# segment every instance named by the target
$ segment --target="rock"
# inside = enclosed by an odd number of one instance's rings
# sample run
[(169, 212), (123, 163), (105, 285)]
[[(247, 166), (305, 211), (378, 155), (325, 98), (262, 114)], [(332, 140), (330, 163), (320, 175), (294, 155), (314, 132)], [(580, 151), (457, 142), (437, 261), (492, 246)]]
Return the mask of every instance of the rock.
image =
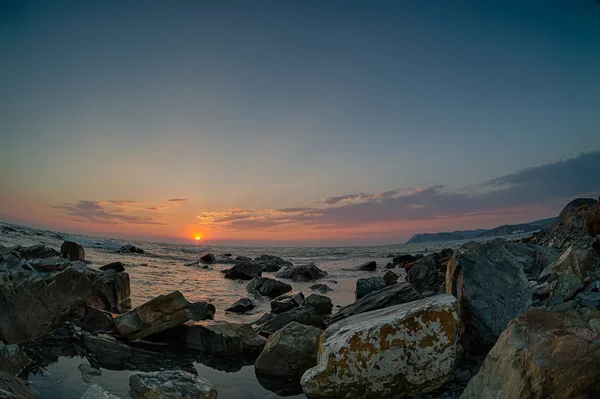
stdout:
[(422, 255), (413, 256), (409, 254), (405, 254), (398, 256), (394, 257), (392, 261), (394, 265), (398, 267), (402, 267), (406, 264), (411, 263), (416, 261), (422, 257)]
[(92, 383), (85, 392), (80, 399), (120, 399), (118, 396), (111, 394), (98, 385)]
[(145, 252), (144, 250), (140, 248), (130, 244), (127, 244), (123, 246), (117, 251), (120, 253), (131, 253), (144, 254)]
[(236, 262), (241, 262), (239, 263), (246, 262), (250, 262), (254, 261), (249, 257), (243, 256), (237, 256), (235, 259)]
[(0, 340), (0, 370), (14, 376), (18, 376), (31, 362), (30, 357), (22, 350), (20, 346), (12, 344), (10, 345), (6, 345)]
[(254, 263), (245, 263), (239, 263), (235, 265), (231, 268), (225, 271), (225, 278), (233, 279), (250, 280), (258, 276), (259, 278), (262, 274), (262, 268), (258, 265)]
[(61, 247), (60, 252), (60, 256), (69, 260), (70, 261), (81, 261), (85, 260), (85, 253), (84, 248), (80, 245), (72, 241), (64, 241)]
[(213, 304), (203, 301), (198, 301), (200, 302), (191, 303), (189, 308), (192, 314), (191, 320), (198, 321), (206, 320), (210, 320), (214, 319), (214, 316), (216, 312), (216, 308)]
[(578, 198), (567, 205), (551, 227), (540, 231), (533, 236), (537, 244), (541, 245), (554, 247), (562, 252), (572, 245), (578, 249), (586, 248), (589, 244), (590, 240), (590, 236), (585, 233), (585, 221), (595, 208), (592, 206), (597, 202), (593, 199), (586, 199)]
[(397, 265), (393, 263), (389, 262), (383, 267), (386, 269), (391, 269), (396, 268)]
[(36, 399), (31, 389), (26, 381), (19, 378), (13, 376), (6, 372), (0, 371), (0, 398), (5, 399)]
[(313, 284), (310, 288), (311, 290), (318, 291), (322, 293), (326, 293), (334, 290), (327, 285), (325, 284), (316, 283), (318, 284)]
[(550, 304), (557, 304), (565, 302), (569, 300), (579, 291), (583, 290), (584, 286), (584, 279), (580, 269), (574, 247), (570, 246), (557, 261), (552, 268), (550, 280), (551, 287), (550, 294)]
[(331, 313), (333, 306), (331, 299), (325, 296), (316, 294), (310, 294), (300, 305), (304, 307), (309, 307), (313, 308), (316, 313), (320, 315), (327, 315)]
[(27, 247), (19, 246), (13, 247), (13, 249), (18, 252), (21, 258), (26, 260), (37, 259), (52, 257), (59, 257), (60, 253), (54, 249), (46, 246), (42, 244), (38, 244)]
[(429, 291), (438, 292), (440, 285), (444, 282), (443, 275), (440, 279), (438, 272), (439, 267), (434, 255), (428, 255), (416, 261), (412, 267), (408, 270), (406, 280), (410, 283), (420, 292)]
[(257, 293), (263, 296), (271, 298), (275, 298), (284, 294), (288, 292), (292, 291), (292, 286), (288, 284), (274, 279), (261, 277), (255, 277), (249, 284), (247, 287), (247, 291), (251, 293)]
[(600, 240), (597, 238), (593, 241), (592, 246), (593, 250), (595, 251), (598, 256), (600, 256)]
[(277, 376), (300, 376), (308, 369), (317, 365), (318, 340), (323, 330), (317, 328), (300, 324), (295, 322), (291, 322), (280, 330), (271, 335), (267, 341), (263, 350), (255, 363), (256, 371), (266, 375)]
[(271, 255), (262, 255), (256, 258), (255, 257), (255, 262), (260, 265), (264, 272), (275, 272), (279, 271), (283, 267), (290, 267), (294, 265), (290, 262), (285, 260), (279, 257)]
[(275, 318), (275, 315), (271, 313), (264, 313), (259, 319), (252, 323), (254, 325), (259, 326)]
[(555, 313), (534, 309), (523, 314), (510, 323), (486, 358), (478, 373), (470, 380), (461, 398), (468, 399), (567, 398), (594, 398), (600, 396), (600, 377), (596, 338), (600, 332), (597, 318), (587, 320), (575, 311)]
[(431, 392), (444, 384), (452, 376), (457, 358), (459, 307), (456, 299), (449, 295), (441, 295), (406, 304), (398, 305), (357, 315), (330, 326), (323, 334), (320, 340), (318, 365), (305, 372), (301, 380), (302, 388), (308, 397), (349, 398), (397, 398)]
[(132, 396), (136, 399), (158, 399), (162, 398), (179, 399), (217, 399), (217, 390), (211, 382), (196, 375), (180, 370), (166, 370), (164, 371), (141, 373), (138, 372), (131, 375), (129, 379), (129, 385), (134, 392)]
[(369, 294), (350, 305), (343, 307), (334, 315), (329, 319), (329, 325), (347, 317), (366, 312), (422, 299), (422, 297), (408, 282), (401, 282), (387, 287)]
[(103, 266), (99, 267), (99, 270), (114, 270), (117, 272), (121, 272), (125, 271), (125, 268), (123, 263), (118, 261), (119, 262), (113, 262)]
[(446, 292), (458, 298), (461, 308), (461, 330), (466, 331), (461, 337), (463, 346), (467, 351), (491, 348), (510, 320), (516, 317), (530, 308), (532, 301), (531, 289), (521, 264), (507, 249), (504, 245), (505, 241), (499, 239), (484, 244), (471, 242), (464, 245), (455, 253), (448, 266), (446, 277)]
[(89, 307), (86, 312), (86, 314), (79, 324), (81, 328), (87, 331), (97, 333), (108, 333), (116, 331), (116, 327), (114, 321), (115, 315), (111, 313), (97, 308)]
[(38, 270), (44, 272), (52, 272), (61, 271), (70, 266), (71, 266), (71, 262), (65, 258), (59, 257), (45, 257), (47, 258), (35, 259), (29, 260), (28, 264)]
[(600, 274), (598, 270), (600, 259), (595, 252), (593, 248), (588, 248), (577, 253), (577, 257), (580, 270), (584, 279), (589, 278), (592, 280), (596, 280), (600, 279)]
[(383, 279), (388, 287), (390, 285), (396, 284), (399, 278), (399, 276), (390, 270), (388, 270), (384, 273), (383, 278)]
[(93, 355), (95, 360), (98, 364), (112, 368), (120, 368), (127, 364), (152, 363), (164, 356), (159, 354), (141, 349), (133, 348), (123, 343), (118, 341), (112, 336), (105, 334), (96, 335), (84, 334), (83, 339), (83, 343), (86, 349)]
[(87, 306), (116, 311), (129, 297), (130, 290), (129, 275), (125, 273), (118, 273), (113, 270), (105, 271), (98, 271), (76, 263), (60, 272), (54, 273), (45, 280), (39, 279), (26, 279), (16, 282), (8, 282), (0, 285), (0, 340), (9, 343), (23, 343), (32, 341), (50, 332), (65, 322), (83, 316)]
[(276, 275), (276, 277), (281, 278), (285, 278), (290, 279), (297, 282), (310, 281), (318, 279), (326, 276), (328, 273), (318, 268), (313, 262), (305, 265), (298, 265), (286, 268), (280, 271)]
[(587, 234), (592, 237), (597, 237), (600, 233), (600, 203), (597, 201), (591, 212), (587, 216), (584, 221), (584, 229)]
[(600, 307), (600, 292), (581, 292), (576, 296), (576, 300), (578, 300), (581, 304), (581, 305), (589, 307)]
[(374, 261), (369, 261), (371, 262), (367, 262), (357, 267), (359, 268), (356, 269), (363, 271), (375, 271), (377, 266), (376, 262)]
[(256, 334), (250, 325), (237, 323), (230, 323), (222, 321), (205, 321), (201, 322), (192, 322), (184, 324), (185, 332), (185, 340), (187, 348), (198, 350), (208, 354), (217, 356), (228, 355), (240, 355), (254, 357), (258, 356), (265, 345), (266, 339)]
[(272, 313), (277, 314), (300, 306), (305, 299), (303, 294), (300, 292), (293, 295), (284, 295), (275, 299), (275, 300), (271, 302), (271, 309)]
[(83, 363), (78, 366), (78, 370), (79, 370), (82, 376), (82, 380), (87, 383), (90, 383), (92, 377), (102, 375), (102, 371), (87, 364)]
[(242, 313), (244, 313), (248, 311), (253, 309), (255, 306), (253, 302), (249, 299), (249, 298), (246, 297), (238, 299), (230, 308), (225, 309), (225, 312)]
[(115, 318), (115, 324), (121, 336), (130, 340), (141, 339), (153, 334), (175, 327), (184, 323), (192, 318), (192, 313), (190, 309), (190, 304), (180, 291), (174, 291), (168, 294), (159, 296), (129, 312), (121, 315)]
[(360, 278), (357, 280), (355, 293), (356, 299), (359, 299), (370, 293), (383, 289), (387, 286), (386, 281), (381, 276), (375, 276), (377, 277)]
[(200, 260), (205, 263), (215, 263), (216, 261), (214, 254), (210, 253), (208, 253), (200, 257)]
[(258, 325), (256, 329), (257, 333), (265, 337), (268, 337), (293, 321), (301, 324), (308, 325), (323, 329), (325, 326), (325, 322), (329, 316), (328, 314), (318, 313), (316, 309), (311, 306), (303, 306), (305, 305), (280, 313), (269, 319), (263, 323)]
[(549, 297), (550, 291), (550, 284), (547, 282), (543, 282), (545, 283), (538, 284), (532, 287), (532, 297), (539, 300), (543, 300)]

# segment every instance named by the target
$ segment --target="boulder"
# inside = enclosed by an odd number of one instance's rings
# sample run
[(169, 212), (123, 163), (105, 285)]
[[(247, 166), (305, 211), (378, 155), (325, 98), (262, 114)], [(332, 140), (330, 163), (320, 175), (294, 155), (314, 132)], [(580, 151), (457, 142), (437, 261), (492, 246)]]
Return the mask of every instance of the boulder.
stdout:
[(323, 329), (325, 327), (325, 323), (329, 315), (328, 313), (320, 313), (324, 309), (319, 307), (316, 309), (308, 304), (278, 314), (271, 318), (266, 318), (264, 323), (258, 325), (256, 329), (257, 333), (265, 337), (268, 337), (293, 321), (301, 324), (308, 325)]
[(381, 276), (375, 276), (377, 277), (359, 278), (356, 283), (356, 289), (355, 293), (356, 299), (360, 299), (368, 294), (382, 289), (387, 286), (386, 281)]
[(578, 260), (573, 245), (566, 250), (552, 267), (550, 279), (550, 304), (557, 304), (563, 303), (569, 300), (578, 292), (584, 289), (584, 278), (580, 269)]
[(555, 398), (595, 398), (600, 396), (600, 365), (597, 353), (597, 338), (600, 332), (597, 315), (590, 320), (575, 311), (557, 313), (534, 309), (523, 314), (510, 323), (486, 358), (478, 373), (470, 380), (461, 398), (466, 399), (516, 399)]
[(90, 332), (99, 333), (108, 333), (116, 331), (114, 319), (116, 315), (106, 311), (92, 307), (88, 307), (85, 315), (79, 323), (80, 327), (85, 330)]
[(589, 244), (591, 239), (585, 230), (585, 220), (594, 212), (596, 201), (593, 199), (585, 199), (579, 198), (570, 202), (563, 210), (553, 225), (534, 234), (533, 238), (537, 244), (554, 247), (562, 252), (572, 245), (579, 249), (586, 248)]
[(19, 378), (15, 377), (10, 374), (0, 370), (0, 398), (5, 399), (35, 399), (34, 394), (26, 381)]
[(409, 254), (403, 254), (405, 255), (400, 255), (393, 258), (392, 262), (395, 266), (402, 267), (406, 264), (411, 263), (416, 261), (422, 257), (422, 255), (413, 256)]
[(600, 235), (600, 202), (597, 201), (591, 212), (589, 213), (584, 221), (584, 229), (587, 234), (592, 237), (596, 237), (596, 236)]
[(70, 261), (81, 261), (85, 260), (85, 253), (84, 248), (80, 245), (72, 241), (64, 241), (61, 247), (60, 252), (60, 256), (69, 260)]
[(317, 365), (318, 340), (323, 330), (317, 328), (300, 324), (295, 322), (291, 322), (280, 330), (271, 335), (267, 341), (263, 350), (256, 360), (255, 365), (256, 371), (271, 376), (300, 376), (308, 369)]
[(316, 313), (320, 315), (326, 315), (331, 313), (333, 306), (331, 299), (325, 296), (316, 294), (310, 294), (301, 304), (301, 306), (313, 308)]
[(277, 298), (271, 302), (271, 310), (273, 314), (277, 314), (300, 306), (306, 297), (300, 292), (292, 295), (284, 295)]
[(441, 276), (438, 272), (439, 266), (434, 255), (428, 255), (416, 261), (407, 273), (406, 280), (410, 283), (420, 292), (429, 291), (438, 292), (440, 287), (444, 280), (443, 273)]
[(318, 268), (313, 262), (303, 265), (299, 265), (288, 267), (280, 271), (276, 275), (276, 277), (290, 279), (297, 282), (312, 281), (326, 276), (328, 273)]
[(577, 252), (577, 257), (580, 270), (584, 279), (588, 278), (592, 280), (596, 280), (600, 279), (600, 274), (598, 268), (600, 265), (600, 259), (593, 248), (590, 247), (581, 251)]
[(0, 340), (0, 371), (8, 373), (14, 376), (18, 376), (31, 362), (30, 357), (24, 352), (20, 346), (12, 344), (6, 345)]
[(142, 373), (138, 372), (131, 375), (129, 379), (129, 384), (133, 392), (133, 399), (157, 399), (161, 398), (178, 399), (217, 399), (217, 390), (211, 382), (198, 376), (185, 371), (177, 370), (166, 370), (162, 371)]
[(131, 253), (144, 254), (145, 252), (144, 250), (140, 248), (130, 244), (127, 244), (119, 248), (118, 252), (121, 253)]
[(259, 278), (262, 274), (262, 268), (258, 265), (254, 263), (243, 262), (235, 265), (231, 268), (225, 271), (225, 278), (233, 279), (250, 280), (258, 276)]
[(310, 289), (314, 291), (318, 291), (324, 294), (325, 293), (332, 291), (334, 291), (326, 284), (322, 284), (318, 283), (310, 286)]
[(210, 253), (208, 253), (200, 257), (200, 260), (205, 263), (215, 263), (216, 261), (214, 254)]
[(600, 307), (600, 292), (582, 292), (577, 295), (575, 299), (583, 306), (590, 307)]
[(191, 319), (193, 315), (190, 309), (190, 304), (180, 291), (174, 291), (168, 294), (159, 296), (127, 313), (120, 315), (114, 319), (117, 328), (121, 336), (130, 340), (141, 339), (153, 334), (175, 327), (182, 324)]
[(448, 265), (446, 277), (446, 292), (458, 298), (461, 308), (461, 330), (466, 332), (461, 336), (463, 347), (468, 350), (485, 350), (491, 348), (510, 320), (521, 314), (530, 308), (532, 301), (532, 294), (530, 286), (521, 264), (506, 248), (503, 240), (496, 240), (484, 244), (472, 242), (463, 245), (454, 255)]
[(120, 399), (118, 396), (111, 394), (103, 389), (103, 388), (96, 384), (91, 384), (85, 392), (80, 399)]
[(262, 255), (256, 258), (255, 257), (255, 262), (259, 264), (264, 272), (275, 272), (279, 271), (282, 267), (290, 267), (294, 265), (290, 262), (285, 260), (279, 257), (271, 255)]
[(32, 259), (28, 261), (28, 264), (37, 270), (44, 272), (52, 272), (61, 271), (70, 266), (71, 266), (71, 262), (68, 260), (59, 256), (55, 256), (53, 257), (47, 257), (39, 259)]
[(392, 271), (391, 270), (388, 270), (384, 273), (383, 278), (384, 282), (385, 280), (386, 286), (396, 284), (399, 278), (399, 276)]
[(250, 325), (237, 323), (230, 323), (222, 321), (205, 321), (201, 322), (192, 322), (184, 324), (185, 334), (185, 343), (188, 348), (197, 350), (214, 356), (233, 355), (255, 357), (259, 355), (265, 345), (266, 339), (256, 334)]
[(123, 263), (119, 261), (115, 262), (113, 262), (100, 267), (99, 266), (99, 270), (114, 270), (117, 272), (121, 272), (125, 271), (125, 268)]
[(308, 397), (331, 398), (397, 398), (428, 393), (440, 387), (452, 376), (457, 359), (459, 308), (456, 298), (450, 295), (440, 295), (406, 304), (398, 305), (357, 315), (328, 327), (320, 339), (317, 366), (305, 372), (301, 380), (302, 388)]
[(128, 364), (151, 364), (162, 358), (163, 355), (141, 349), (131, 347), (117, 340), (113, 336), (106, 334), (95, 335), (87, 334), (83, 334), (83, 344), (86, 350), (93, 355), (95, 362), (104, 367), (113, 368), (121, 368)]
[(214, 316), (216, 312), (216, 307), (212, 304), (205, 301), (198, 301), (200, 302), (191, 303), (189, 308), (192, 314), (191, 320), (195, 321), (210, 320), (214, 319)]
[(31, 245), (33, 246), (24, 247), (19, 245), (12, 248), (18, 252), (21, 258), (26, 260), (46, 258), (49, 257), (59, 257), (60, 253), (54, 249), (46, 246), (42, 244)]
[(363, 271), (375, 271), (377, 266), (376, 262), (374, 261), (369, 261), (371, 262), (367, 262), (357, 267), (359, 268), (356, 269)]
[(259, 276), (254, 278), (247, 287), (247, 291), (251, 293), (257, 294), (271, 298), (275, 298), (284, 294), (288, 292), (292, 291), (292, 286), (288, 284), (274, 279), (262, 277)]
[(129, 275), (125, 273), (118, 273), (113, 270), (105, 271), (94, 270), (84, 265), (74, 264), (60, 272), (54, 273), (45, 280), (39, 279), (26, 279), (16, 282), (6, 282), (0, 286), (0, 340), (9, 343), (23, 343), (32, 341), (48, 333), (67, 321), (82, 317), (87, 306), (95, 307), (100, 309), (116, 311), (122, 303), (128, 299), (130, 291)]
[(329, 320), (329, 324), (331, 324), (348, 317), (358, 314), (387, 307), (414, 301), (421, 299), (423, 298), (408, 282), (401, 282), (369, 294), (350, 305), (343, 307), (334, 315)]
[(255, 306), (253, 302), (249, 299), (249, 298), (246, 297), (238, 299), (230, 308), (225, 309), (225, 312), (242, 313), (244, 313), (248, 311), (253, 309)]

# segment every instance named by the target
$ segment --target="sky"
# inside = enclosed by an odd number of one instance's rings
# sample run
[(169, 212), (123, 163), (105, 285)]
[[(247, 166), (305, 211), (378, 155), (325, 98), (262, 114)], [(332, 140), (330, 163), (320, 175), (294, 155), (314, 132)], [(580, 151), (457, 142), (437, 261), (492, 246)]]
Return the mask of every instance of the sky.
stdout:
[(600, 195), (600, 3), (592, 0), (516, 1), (309, 1), (37, 2), (24, 0), (0, 2), (0, 217), (2, 221), (72, 233), (173, 242), (193, 242), (196, 236), (209, 243), (260, 245), (371, 245), (403, 242), (416, 233), (491, 227), (555, 216), (572, 197)]

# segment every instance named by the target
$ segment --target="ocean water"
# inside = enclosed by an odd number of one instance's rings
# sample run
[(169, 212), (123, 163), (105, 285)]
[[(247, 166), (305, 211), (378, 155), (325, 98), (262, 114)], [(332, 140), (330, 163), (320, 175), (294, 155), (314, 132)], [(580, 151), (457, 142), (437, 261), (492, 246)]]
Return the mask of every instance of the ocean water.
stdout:
[[(403, 254), (432, 253), (444, 248), (461, 246), (462, 242), (443, 242), (414, 245), (397, 244), (384, 246), (303, 248), (297, 247), (236, 247), (154, 243), (150, 242), (110, 239), (60, 233), (0, 223), (0, 246), (45, 244), (58, 250), (65, 239), (74, 241), (84, 246), (87, 260), (92, 262), (89, 266), (96, 268), (111, 262), (120, 261), (124, 263), (131, 279), (131, 298), (133, 308), (155, 297), (176, 290), (181, 291), (190, 302), (204, 300), (214, 304), (217, 310), (215, 320), (251, 323), (270, 310), (270, 300), (255, 301), (257, 306), (248, 315), (226, 314), (224, 310), (241, 297), (247, 296), (246, 287), (249, 282), (225, 279), (221, 271), (233, 265), (223, 262), (219, 255), (230, 253), (234, 259), (238, 254), (254, 258), (263, 254), (276, 255), (295, 264), (313, 262), (320, 268), (328, 272), (328, 276), (317, 282), (327, 284), (334, 291), (327, 293), (334, 305), (333, 313), (340, 306), (344, 306), (354, 302), (355, 283), (358, 278), (382, 274), (386, 263), (390, 261), (390, 256)], [(79, 398), (90, 383), (96, 383), (113, 393), (126, 398), (129, 390), (128, 381), (131, 371), (102, 370), (102, 375), (93, 377), (88, 381), (84, 381), (77, 367), (88, 362), (85, 358), (64, 355), (59, 353), (51, 364), (41, 371), (28, 375), (38, 398)], [(246, 366), (235, 372), (220, 371), (200, 363), (193, 363), (199, 375), (210, 380), (218, 389), (220, 399), (280, 398), (276, 394), (263, 387), (256, 377), (253, 366)], [(196, 261), (205, 253), (214, 253), (218, 261), (205, 270), (200, 266), (184, 266)], [(131, 244), (143, 249), (146, 254), (122, 254), (116, 252), (124, 244)], [(297, 283), (284, 280), (292, 285), (295, 292), (302, 292), (307, 296), (312, 292), (309, 287), (316, 282)], [(368, 261), (377, 261), (378, 271), (372, 272), (354, 270), (359, 266)], [(400, 277), (404, 278), (404, 269), (393, 269)], [(268, 277), (275, 277), (270, 273), (262, 273)], [(290, 397), (303, 398), (302, 394)]]

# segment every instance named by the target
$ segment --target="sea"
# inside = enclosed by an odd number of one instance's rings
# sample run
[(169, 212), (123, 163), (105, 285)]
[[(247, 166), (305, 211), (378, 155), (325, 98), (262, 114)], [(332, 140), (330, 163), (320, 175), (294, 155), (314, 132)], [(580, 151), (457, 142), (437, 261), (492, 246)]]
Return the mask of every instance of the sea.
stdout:
[[(58, 250), (64, 240), (73, 240), (84, 247), (86, 260), (93, 269), (115, 261), (123, 262), (131, 280), (131, 301), (134, 308), (157, 296), (177, 290), (181, 291), (190, 302), (207, 301), (214, 304), (216, 308), (215, 320), (251, 323), (270, 310), (270, 300), (255, 301), (256, 307), (247, 314), (241, 315), (223, 312), (238, 299), (248, 295), (245, 288), (249, 282), (225, 279), (221, 271), (232, 266), (223, 255), (231, 253), (231, 259), (241, 255), (253, 258), (265, 254), (278, 256), (295, 264), (313, 263), (329, 274), (317, 282), (327, 284), (333, 291), (326, 294), (334, 304), (334, 314), (338, 308), (354, 302), (356, 282), (358, 278), (382, 274), (385, 266), (393, 256), (404, 254), (424, 254), (433, 253), (445, 248), (456, 248), (465, 242), (460, 241), (372, 246), (326, 247), (263, 247), (207, 246), (201, 244), (171, 244), (143, 241), (114, 239), (62, 233), (9, 224), (0, 222), (0, 246), (45, 244)], [(57, 356), (54, 362), (28, 377), (37, 398), (50, 399), (58, 398), (79, 399), (90, 384), (96, 383), (111, 393), (127, 399), (129, 390), (128, 380), (133, 371), (101, 369), (102, 375), (83, 378), (78, 368), (82, 364), (88, 364), (86, 358)], [(235, 372), (221, 371), (200, 363), (195, 363), (198, 375), (211, 381), (217, 387), (219, 399), (281, 398), (281, 396), (263, 387), (256, 377), (253, 366), (249, 365)], [(315, 282), (287, 282), (292, 285), (295, 292), (302, 292), (306, 296), (313, 292), (310, 288)], [(217, 262), (204, 269), (202, 263), (197, 263), (201, 256), (210, 252), (216, 256)], [(144, 254), (118, 253), (119, 248), (128, 243), (144, 250)], [(368, 261), (376, 261), (378, 272), (358, 271), (358, 266)], [(404, 269), (394, 269), (402, 280), (405, 276)], [(273, 273), (262, 273), (266, 277), (274, 277)], [(301, 394), (287, 397), (300, 398), (306, 397)], [(514, 235), (506, 238), (521, 238), (522, 235)]]

